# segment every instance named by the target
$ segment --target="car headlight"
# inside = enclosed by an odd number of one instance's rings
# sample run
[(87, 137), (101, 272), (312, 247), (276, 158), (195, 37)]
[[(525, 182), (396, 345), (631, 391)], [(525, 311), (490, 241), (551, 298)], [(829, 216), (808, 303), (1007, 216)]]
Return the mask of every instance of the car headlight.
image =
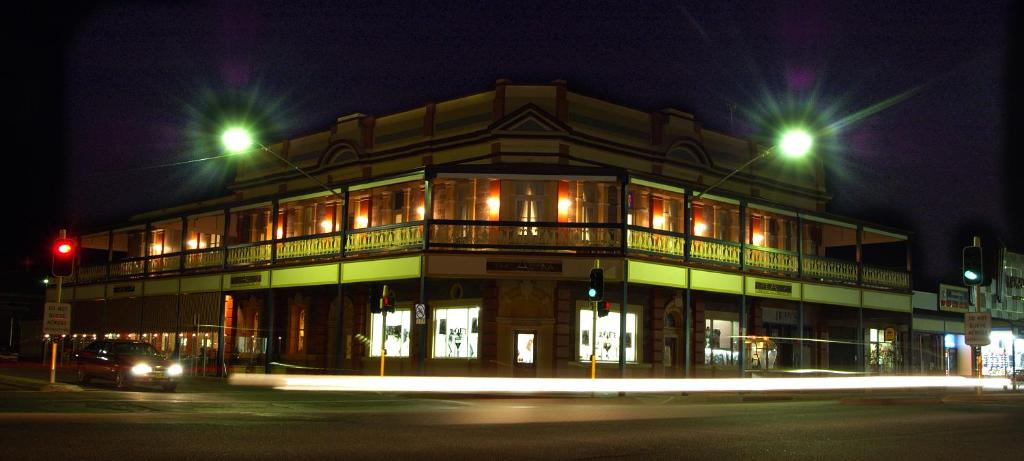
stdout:
[(167, 375), (172, 376), (177, 376), (182, 374), (183, 370), (180, 364), (171, 364), (167, 369)]
[(134, 366), (131, 370), (133, 374), (138, 375), (143, 375), (152, 372), (152, 367), (147, 364), (141, 363)]

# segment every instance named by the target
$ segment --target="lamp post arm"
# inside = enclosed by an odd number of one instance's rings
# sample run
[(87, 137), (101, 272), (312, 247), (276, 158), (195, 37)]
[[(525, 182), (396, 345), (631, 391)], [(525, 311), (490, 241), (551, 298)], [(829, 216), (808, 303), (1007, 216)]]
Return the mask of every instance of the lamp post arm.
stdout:
[(313, 181), (329, 192), (338, 199), (342, 201), (344, 200), (342, 196), (334, 190), (329, 187), (321, 181), (308, 173), (290, 161), (273, 151), (260, 142), (259, 146), (262, 150), (272, 155), (292, 168)]
[(751, 159), (718, 181), (697, 194), (692, 199), (698, 199), (716, 187), (717, 187), (736, 174), (749, 166), (755, 162), (770, 155), (775, 148), (774, 146), (766, 150), (761, 154)]

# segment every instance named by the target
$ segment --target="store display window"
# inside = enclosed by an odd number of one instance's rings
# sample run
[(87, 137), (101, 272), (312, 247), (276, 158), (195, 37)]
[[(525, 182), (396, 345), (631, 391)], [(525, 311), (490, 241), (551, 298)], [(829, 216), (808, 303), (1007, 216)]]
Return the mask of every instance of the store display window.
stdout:
[(454, 308), (437, 308), (433, 310), (434, 325), (433, 358), (474, 358), (478, 357), (479, 319), (480, 307), (456, 307)]
[[(383, 338), (387, 357), (409, 357), (410, 353), (411, 310), (407, 308), (399, 308), (393, 313), (388, 313), (385, 321), (383, 315), (378, 313), (372, 314), (370, 335), (371, 339), (370, 356), (380, 356), (381, 342)], [(386, 322), (382, 332), (382, 319)]]
[(728, 366), (735, 366), (738, 362), (741, 341), (739, 337), (739, 322), (734, 320), (705, 319), (705, 365)]
[[(578, 310), (579, 325), (578, 348), (580, 361), (590, 361), (592, 344), (597, 344), (597, 362), (618, 362), (621, 326), (619, 308), (613, 304), (612, 311), (604, 317), (598, 317), (596, 336), (592, 332), (594, 311), (589, 308), (582, 308)], [(637, 362), (638, 339), (637, 334), (638, 321), (637, 314), (633, 312), (627, 312), (625, 337), (626, 347), (625, 362)]]

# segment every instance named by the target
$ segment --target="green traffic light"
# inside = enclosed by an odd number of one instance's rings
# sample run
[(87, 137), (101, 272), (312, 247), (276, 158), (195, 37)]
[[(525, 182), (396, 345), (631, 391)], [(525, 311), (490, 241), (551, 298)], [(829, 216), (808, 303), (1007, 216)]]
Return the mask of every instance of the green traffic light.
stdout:
[(979, 279), (979, 275), (975, 272), (971, 270), (965, 270), (963, 275), (965, 279), (973, 281), (973, 280), (977, 280)]
[(221, 138), (222, 143), (227, 150), (232, 153), (240, 153), (250, 149), (253, 143), (253, 139), (251, 134), (246, 129), (238, 127), (228, 129), (224, 132)]
[(594, 288), (589, 288), (588, 291), (588, 295), (591, 299), (592, 298), (596, 297), (597, 293), (597, 290)]
[(813, 138), (808, 132), (802, 129), (790, 129), (783, 133), (778, 144), (780, 150), (783, 155), (792, 158), (802, 157), (808, 153), (813, 145)]

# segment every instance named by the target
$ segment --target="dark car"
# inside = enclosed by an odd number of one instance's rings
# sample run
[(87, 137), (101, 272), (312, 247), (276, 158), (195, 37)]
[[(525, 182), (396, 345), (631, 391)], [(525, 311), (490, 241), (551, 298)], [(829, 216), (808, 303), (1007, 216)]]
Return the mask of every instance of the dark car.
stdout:
[(81, 351), (75, 354), (76, 367), (79, 381), (84, 383), (93, 378), (112, 380), (119, 390), (142, 384), (159, 386), (170, 393), (175, 390), (178, 380), (182, 373), (182, 368), (179, 364), (166, 360), (150, 343), (126, 340), (99, 340), (93, 342)]

